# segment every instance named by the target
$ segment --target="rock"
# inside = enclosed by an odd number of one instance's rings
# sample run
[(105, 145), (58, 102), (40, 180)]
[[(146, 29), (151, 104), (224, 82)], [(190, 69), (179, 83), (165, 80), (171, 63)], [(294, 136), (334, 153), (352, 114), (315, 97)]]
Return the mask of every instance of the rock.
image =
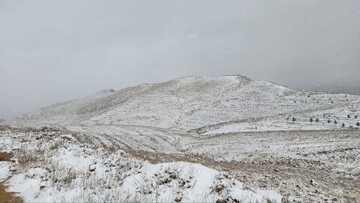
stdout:
[(183, 197), (176, 197), (175, 200), (175, 202), (181, 202), (182, 198)]
[(97, 165), (93, 164), (89, 166), (89, 171), (92, 172), (96, 170), (96, 166)]
[(69, 140), (69, 141), (73, 139), (73, 136), (69, 134), (66, 134), (64, 135), (59, 136), (63, 139), (68, 140)]
[(222, 185), (218, 185), (214, 188), (214, 192), (218, 193), (218, 194), (225, 188), (224, 185), (220, 184)]
[(314, 181), (316, 180), (311, 179), (310, 182), (310, 184), (314, 186), (318, 184)]
[(232, 199), (234, 198), (230, 199), (235, 203), (239, 203), (241, 202), (237, 199)]
[(293, 202), (299, 203), (304, 202), (302, 198), (295, 198), (294, 197)]
[(177, 178), (176, 174), (172, 174), (168, 177), (171, 179), (176, 179)]
[(39, 187), (41, 191), (42, 190), (46, 188), (46, 182), (44, 181), (42, 182), (41, 182)]

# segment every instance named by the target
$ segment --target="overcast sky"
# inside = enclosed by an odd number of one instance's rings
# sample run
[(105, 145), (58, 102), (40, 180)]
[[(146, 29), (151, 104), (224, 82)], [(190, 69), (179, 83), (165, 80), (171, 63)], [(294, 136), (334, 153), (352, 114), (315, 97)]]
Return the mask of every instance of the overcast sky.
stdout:
[(41, 0), (0, 0), (0, 117), (8, 118), (30, 110), (58, 102), (83, 96), (107, 88), (120, 89), (125, 87), (147, 82), (159, 82), (189, 75), (217, 75), (240, 74), (258, 80), (268, 80), (295, 88), (306, 88), (348, 91), (354, 93), (360, 93), (360, 0), (169, 0), (155, 0), (151, 1), (123, 0)]

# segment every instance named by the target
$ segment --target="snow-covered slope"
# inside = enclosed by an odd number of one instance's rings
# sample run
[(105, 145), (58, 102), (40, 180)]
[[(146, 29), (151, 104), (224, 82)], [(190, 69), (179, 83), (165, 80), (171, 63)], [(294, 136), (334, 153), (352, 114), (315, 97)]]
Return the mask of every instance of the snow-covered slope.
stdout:
[(32, 132), (27, 131), (14, 133), (9, 130), (0, 130), (0, 151), (13, 152), (13, 161), (0, 162), (0, 181), (7, 181), (8, 191), (15, 192), (23, 198), (25, 202), (214, 202), (218, 201), (225, 202), (281, 202), (282, 196), (273, 190), (255, 189), (246, 188), (243, 183), (237, 180), (228, 173), (208, 168), (200, 164), (181, 162), (162, 163), (154, 164), (134, 158), (129, 154), (116, 148), (90, 144), (77, 140), (81, 137), (68, 134), (62, 134), (56, 131), (49, 132), (44, 131)]
[[(117, 91), (105, 91), (80, 99), (54, 105), (26, 115), (14, 121), (15, 124), (25, 124), (29, 125), (46, 124), (71, 125), (126, 125), (155, 127), (188, 131), (192, 130), (201, 133), (213, 132), (221, 134), (223, 127), (225, 132), (237, 131), (262, 130), (289, 128), (299, 129), (304, 124), (309, 123), (309, 117), (321, 117), (323, 122), (313, 122), (309, 128), (335, 128), (340, 127), (342, 117), (348, 117), (342, 112), (350, 112), (355, 115), (359, 109), (360, 97), (352, 95), (338, 94), (332, 94), (321, 92), (294, 90), (267, 81), (253, 81), (243, 76), (221, 76), (219, 77), (185, 77), (162, 83), (154, 84), (145, 84)], [(323, 115), (326, 110), (334, 119), (338, 118), (337, 125), (329, 125), (324, 127)], [(299, 122), (292, 122), (292, 117), (296, 117)], [(296, 123), (300, 126), (292, 125)], [(350, 123), (346, 125), (356, 125)]]
[(144, 84), (117, 91), (107, 90), (82, 98), (50, 106), (28, 114), (9, 122), (14, 126), (0, 126), (0, 151), (14, 153), (14, 163), (10, 162), (0, 165), (0, 180), (7, 180), (8, 191), (20, 193), (26, 201), (167, 201), (188, 202), (192, 201), (263, 202), (269, 201), (300, 202), (326, 202), (330, 200), (342, 202), (353, 202), (359, 198), (357, 177), (359, 173), (359, 135), (360, 97), (355, 95), (337, 94), (292, 89), (265, 81), (254, 81), (242, 76), (222, 76), (218, 77), (188, 77), (157, 84)]

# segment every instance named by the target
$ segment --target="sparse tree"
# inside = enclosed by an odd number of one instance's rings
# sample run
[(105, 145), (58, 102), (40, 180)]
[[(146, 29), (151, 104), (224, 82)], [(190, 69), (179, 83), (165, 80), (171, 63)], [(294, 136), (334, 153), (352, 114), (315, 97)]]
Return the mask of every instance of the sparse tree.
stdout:
[(360, 126), (360, 122), (357, 122), (356, 125), (357, 126), (359, 127)]
[(313, 118), (311, 117), (309, 121), (312, 123), (313, 122)]
[(296, 119), (294, 116), (292, 119), (293, 123), (297, 120)]
[(329, 119), (326, 121), (329, 123), (331, 123), (331, 120)]
[(319, 122), (319, 118), (317, 118), (316, 117), (315, 122)]
[(353, 117), (356, 119), (359, 117), (356, 115)]
[(344, 128), (345, 127), (345, 123), (342, 123), (342, 127)]
[(346, 116), (349, 118), (352, 116), (348, 115)]
[(337, 120), (334, 120), (334, 124), (336, 125), (337, 124)]

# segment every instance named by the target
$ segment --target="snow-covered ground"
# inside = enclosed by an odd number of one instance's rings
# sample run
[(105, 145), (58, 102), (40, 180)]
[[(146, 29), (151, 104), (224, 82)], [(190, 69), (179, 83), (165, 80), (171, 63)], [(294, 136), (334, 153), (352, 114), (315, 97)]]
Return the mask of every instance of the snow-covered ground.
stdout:
[(227, 173), (208, 168), (200, 164), (181, 162), (176, 162), (153, 164), (133, 157), (124, 151), (106, 146), (102, 147), (81, 142), (71, 135), (57, 131), (15, 131), (8, 129), (0, 133), (0, 151), (11, 151), (14, 155), (13, 159), (16, 163), (6, 162), (0, 162), (0, 181), (7, 179), (6, 183), (9, 192), (16, 192), (27, 202), (101, 202), (106, 201), (119, 202), (213, 202), (220, 200), (239, 202), (264, 202), (268, 201), (277, 202), (281, 201), (282, 196), (273, 190), (245, 189), (242, 183)]
[(57, 104), (38, 110), (6, 123), (9, 127), (0, 127), (0, 152), (12, 152), (15, 162), (0, 162), (0, 182), (5, 180), (9, 190), (19, 193), (27, 201), (130, 201), (189, 202), (193, 201), (260, 202), (272, 201), (339, 202), (360, 201), (359, 185), (360, 151), (359, 132), (360, 96), (301, 90), (293, 90), (267, 81), (254, 81), (242, 76), (223, 76), (219, 77), (188, 77), (157, 84), (144, 84), (117, 91), (105, 90), (83, 98)]
[[(152, 147), (138, 149), (141, 140), (114, 139), (119, 135), (111, 131), (99, 133), (96, 137), (96, 131), (90, 129), (94, 134), (72, 127), (74, 131), (63, 129), (6, 128), (0, 132), (0, 152), (12, 152), (14, 162), (1, 162), (0, 180), (7, 180), (8, 191), (17, 192), (27, 201), (157, 201), (161, 202), (176, 201), (182, 202), (195, 201), (208, 201), (213, 202), (217, 200), (264, 202), (268, 199), (278, 203), (282, 199), (293, 201), (316, 201), (325, 202), (329, 200), (336, 202), (354, 201), (359, 199), (359, 184), (357, 180), (360, 166), (360, 135), (358, 130), (299, 131), (234, 133), (217, 135), (181, 135), (173, 142), (147, 142), (151, 136), (143, 142)], [(155, 150), (167, 146), (166, 150)], [(127, 145), (121, 145), (125, 140)], [(130, 137), (137, 135), (131, 133)]]

